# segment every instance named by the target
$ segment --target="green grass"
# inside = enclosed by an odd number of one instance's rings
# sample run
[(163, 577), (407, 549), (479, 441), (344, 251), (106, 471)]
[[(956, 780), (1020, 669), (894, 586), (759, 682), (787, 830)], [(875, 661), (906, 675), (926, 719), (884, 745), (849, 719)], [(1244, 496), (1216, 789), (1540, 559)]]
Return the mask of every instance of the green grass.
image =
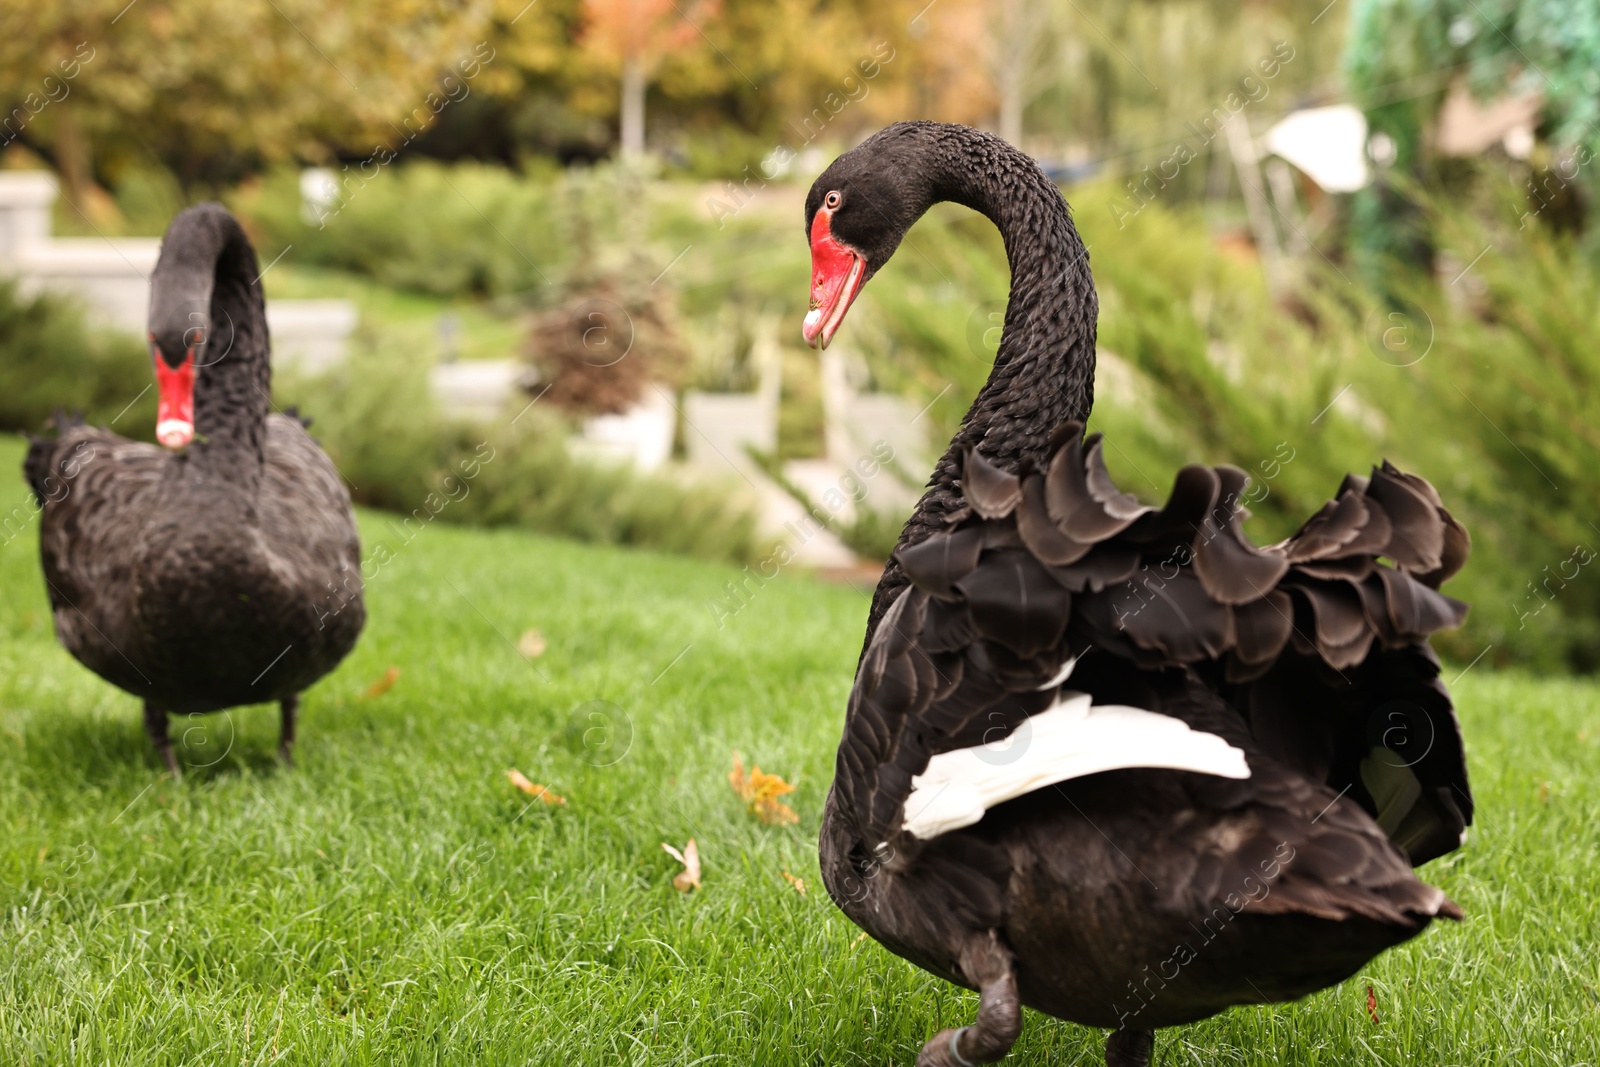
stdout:
[[(164, 778), (143, 736), (136, 703), (75, 664), (53, 641), (31, 529), (0, 547), (0, 1064), (516, 1064), (908, 1065), (936, 1027), (968, 1021), (975, 1000), (864, 941), (830, 904), (816, 874), (815, 835), (867, 605), (858, 591), (784, 574), (720, 627), (707, 603), (736, 572), (712, 564), (434, 524), (403, 548), (381, 514), (362, 515), (366, 544), (387, 540), (397, 556), (369, 582), (370, 625), (357, 651), (305, 701), (296, 769), (274, 765), (275, 711), (262, 706), (197, 720), (182, 750), (191, 767), (182, 783)], [(1469, 846), (1425, 872), (1466, 908), (1468, 922), (1434, 929), (1337, 988), (1293, 1005), (1246, 1009), (1160, 1036), (1158, 1064), (1594, 1065), (1600, 1057), (1596, 826), (1600, 824), (1600, 690), (1587, 683), (1492, 673), (1480, 664), (1458, 684), (1481, 813)], [(768, 827), (744, 813), (725, 780), (733, 749), (796, 783), (797, 827)], [(1101, 1034), (1030, 1013), (1013, 1064), (1096, 1064)], [(683, 897), (669, 883), (677, 868), (659, 846), (696, 837), (704, 857), (704, 890)], [(596, 699), (613, 705), (632, 742), (608, 748), (574, 709)], [(529, 806), (502, 773), (512, 765), (569, 798), (567, 807)], [(0, 504), (22, 503), (16, 445), (0, 447)], [(531, 664), (511, 644), (537, 626), (549, 649)], [(400, 675), (387, 694), (363, 695), (393, 665)], [(1382, 1021), (1374, 1026), (1364, 1007), (1370, 983)], [(808, 884), (802, 897), (782, 877), (786, 869)]]

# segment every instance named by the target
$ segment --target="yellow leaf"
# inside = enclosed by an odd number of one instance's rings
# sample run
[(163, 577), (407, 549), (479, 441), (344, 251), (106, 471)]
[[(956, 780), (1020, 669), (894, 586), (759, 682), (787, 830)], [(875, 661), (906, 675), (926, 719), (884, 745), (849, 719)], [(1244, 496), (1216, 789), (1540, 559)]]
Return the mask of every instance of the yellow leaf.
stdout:
[(546, 649), (546, 642), (538, 629), (529, 629), (522, 634), (517, 643), (517, 649), (522, 656), (529, 659), (536, 658), (542, 655)]
[(511, 768), (505, 772), (508, 778), (515, 787), (539, 800), (547, 805), (566, 805), (567, 801), (565, 797), (555, 794), (545, 786), (531, 781), (517, 769)]
[(389, 666), (383, 677), (376, 681), (365, 690), (364, 695), (365, 699), (372, 699), (384, 695), (393, 687), (399, 676), (399, 669), (395, 666)]
[(662, 848), (686, 868), (672, 879), (674, 887), (684, 893), (701, 888), (701, 866), (696, 841), (691, 837), (682, 851), (663, 841)]
[(750, 812), (764, 822), (771, 824), (798, 823), (798, 814), (781, 802), (780, 797), (794, 791), (795, 787), (776, 775), (765, 773), (755, 764), (747, 774), (739, 752), (733, 752), (733, 768), (728, 775), (730, 784)]
[(782, 875), (791, 885), (799, 895), (804, 896), (806, 893), (806, 888), (804, 880), (791, 874), (786, 870), (782, 870)]

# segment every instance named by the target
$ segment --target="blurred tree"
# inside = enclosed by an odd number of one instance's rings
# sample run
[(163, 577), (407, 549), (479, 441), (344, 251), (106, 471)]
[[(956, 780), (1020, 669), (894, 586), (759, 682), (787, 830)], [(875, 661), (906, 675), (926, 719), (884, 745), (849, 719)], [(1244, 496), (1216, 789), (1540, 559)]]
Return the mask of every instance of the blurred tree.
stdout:
[(993, 47), (992, 30), (1000, 20), (984, 0), (943, 0), (935, 5), (920, 4), (911, 14), (907, 27), (909, 40), (896, 61), (905, 65), (901, 71), (908, 93), (896, 117), (927, 118), (981, 126), (993, 124), (997, 102), (996, 85), (1000, 74), (995, 63), (999, 51)]
[[(132, 160), (158, 161), (189, 185), (236, 180), (266, 162), (285, 159), (326, 160), (341, 149), (359, 150), (405, 142), (456, 97), (441, 75), (463, 85), (470, 80), (462, 63), (481, 69), (494, 49), (473, 50), (487, 32), (484, 14), (472, 4), (405, 0), (355, 0), (331, 6), (304, 0), (59, 0), (47, 4), (0, 4), (0, 104), (12, 122), (4, 132), (46, 155), (60, 169), (69, 198), (82, 192), (94, 176)], [(75, 76), (65, 79), (63, 63), (76, 64)]]
[[(1336, 4), (1318, 19), (1319, 8), (1290, 0), (1256, 0), (1242, 5), (1234, 0), (1053, 0), (1055, 46), (1051, 59), (1040, 63), (1041, 92), (1029, 105), (1029, 131), (1061, 151), (1071, 149), (1099, 157), (1116, 169), (1133, 170), (1166, 156), (1187, 131), (1186, 124), (1207, 115), (1248, 78), (1264, 83), (1250, 104), (1255, 127), (1310, 98), (1329, 98), (1339, 90), (1339, 50), (1344, 37), (1343, 7)], [(1261, 77), (1260, 61), (1273, 57), (1279, 41), (1293, 48), (1293, 56), (1270, 81)]]
[[(1552, 143), (1570, 148), (1600, 149), (1600, 6), (1559, 0), (1355, 0), (1343, 62), (1352, 94), (1366, 112), (1371, 133), (1384, 136), (1385, 162), (1395, 172), (1423, 182), (1436, 177), (1427, 149), (1427, 134), (1453, 81), (1459, 78), (1481, 99), (1534, 90), (1544, 96), (1542, 132)], [(1381, 179), (1358, 199), (1352, 237), (1357, 253), (1372, 273), (1397, 260), (1421, 266), (1429, 258), (1431, 246), (1421, 213), (1393, 183)]]
[(990, 64), (998, 98), (997, 133), (1007, 141), (1019, 145), (1023, 142), (1025, 110), (1049, 84), (1060, 66), (1054, 61), (1060, 46), (1055, 34), (1059, 7), (1042, 0), (1000, 0), (990, 20)]
[[(658, 52), (645, 45), (643, 71), (649, 88), (652, 149), (696, 170), (730, 177), (756, 165), (783, 143), (797, 150), (823, 118), (829, 142), (852, 139), (861, 129), (906, 115), (891, 103), (905, 96), (884, 91), (909, 73), (894, 58), (907, 39), (906, 24), (927, 0), (839, 0), (821, 5), (812, 0), (722, 0), (701, 8), (676, 0), (687, 20), (665, 0), (635, 0), (640, 17), (661, 13), (654, 30), (672, 47)], [(512, 158), (531, 152), (548, 152), (566, 158), (595, 155), (594, 122), (618, 116), (618, 86), (626, 42), (617, 31), (628, 27), (625, 0), (598, 5), (588, 0), (494, 0), (495, 42), (504, 60), (485, 82), (496, 112), (463, 110), (445, 116), (443, 125), (471, 120), (477, 128), (459, 140), (477, 140), (478, 154)]]
[[(0, 99), (16, 136), (61, 168), (71, 197), (96, 177), (119, 183), (129, 163), (158, 160), (190, 187), (234, 181), (274, 161), (370, 160), (377, 148), (520, 163), (532, 157), (595, 158), (612, 149), (619, 110), (625, 151), (642, 146), (645, 90), (648, 86), (652, 148), (701, 173), (735, 177), (783, 147), (840, 146), (891, 120), (919, 117), (988, 125), (1045, 153), (1091, 156), (1134, 171), (1167, 155), (1185, 122), (1209, 111), (1282, 38), (1298, 53), (1271, 90), (1286, 97), (1325, 83), (1336, 59), (1342, 5), (1316, 22), (1291, 0), (994, 0), (445, 0), (354, 0), (326, 9), (305, 0), (55, 0), (0, 5)], [(62, 79), (62, 64), (76, 65), (76, 78)]]
[(623, 157), (635, 158), (643, 155), (645, 147), (644, 109), (646, 86), (662, 56), (686, 49), (701, 39), (704, 23), (715, 17), (719, 7), (717, 0), (686, 0), (687, 9), (674, 0), (584, 0), (585, 27), (582, 36), (583, 44), (620, 69), (620, 146)]
[[(1600, 145), (1600, 6), (1557, 0), (1505, 0), (1487, 5), (1471, 0), (1355, 0), (1344, 61), (1352, 91), (1372, 110), (1408, 103), (1412, 126), (1435, 116), (1451, 79), (1460, 74), (1481, 99), (1532, 89), (1544, 95), (1548, 138), (1563, 145)], [(1416, 154), (1419, 138), (1415, 130), (1396, 123), (1401, 162)]]

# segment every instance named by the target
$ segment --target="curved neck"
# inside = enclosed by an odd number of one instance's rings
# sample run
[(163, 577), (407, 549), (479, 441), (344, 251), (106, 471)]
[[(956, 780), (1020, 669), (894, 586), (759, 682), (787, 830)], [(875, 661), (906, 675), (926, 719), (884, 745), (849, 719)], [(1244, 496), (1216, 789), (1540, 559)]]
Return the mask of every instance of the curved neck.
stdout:
[(227, 348), (221, 355), (208, 354), (209, 363), (198, 372), (195, 389), (195, 425), (198, 442), (190, 446), (191, 464), (239, 479), (242, 487), (253, 491), (259, 482), (264, 461), (265, 420), (269, 410), (271, 390), (270, 349), (260, 285), (255, 279), (256, 258), (246, 243), (241, 257), (232, 257), (227, 249), (219, 259), (211, 304), (213, 339), (206, 347)]
[(184, 454), (190, 469), (210, 475), (211, 491), (224, 487), (253, 495), (260, 482), (264, 460), (265, 419), (269, 409), (271, 384), (270, 347), (256, 255), (237, 221), (217, 204), (187, 210), (169, 228), (152, 281), (152, 330), (160, 323), (205, 322), (206, 342), (195, 353), (197, 371), (194, 392), (196, 438)]
[[(1014, 471), (1026, 460), (1045, 465), (1051, 432), (1064, 421), (1087, 418), (1092, 405), (1098, 303), (1086, 251), (1061, 193), (1032, 159), (995, 136), (964, 127), (939, 127), (931, 155), (930, 204), (948, 199), (986, 215), (1002, 233), (1012, 278), (1002, 337), (992, 370), (936, 467), (914, 514), (903, 529), (897, 549), (914, 544), (940, 529), (964, 503), (956, 482), (961, 454), (972, 445), (1003, 469)], [(897, 562), (888, 563), (873, 600), (867, 634), (868, 645), (883, 614), (906, 580)]]
[(1098, 303), (1087, 255), (1063, 195), (1031, 159), (995, 136), (958, 127), (949, 150), (938, 153), (939, 169), (932, 184), (936, 198), (960, 203), (989, 217), (1003, 236), (1011, 278), (1002, 338), (991, 372), (935, 470), (930, 486), (948, 485), (954, 478), (954, 461), (968, 446), (977, 445), (988, 459), (1011, 471), (1027, 458), (1043, 464), (1051, 432), (1064, 421), (1087, 418), (1092, 405)]

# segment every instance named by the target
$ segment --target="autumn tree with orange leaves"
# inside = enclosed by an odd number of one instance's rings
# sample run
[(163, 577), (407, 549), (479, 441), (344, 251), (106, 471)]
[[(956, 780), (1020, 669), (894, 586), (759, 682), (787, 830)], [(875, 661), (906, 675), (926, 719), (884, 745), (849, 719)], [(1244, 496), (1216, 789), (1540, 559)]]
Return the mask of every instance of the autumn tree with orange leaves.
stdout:
[(645, 149), (644, 122), (645, 93), (657, 65), (663, 57), (689, 48), (703, 36), (702, 24), (720, 13), (720, 0), (584, 0), (582, 44), (621, 71), (620, 141), (623, 157), (640, 157)]

